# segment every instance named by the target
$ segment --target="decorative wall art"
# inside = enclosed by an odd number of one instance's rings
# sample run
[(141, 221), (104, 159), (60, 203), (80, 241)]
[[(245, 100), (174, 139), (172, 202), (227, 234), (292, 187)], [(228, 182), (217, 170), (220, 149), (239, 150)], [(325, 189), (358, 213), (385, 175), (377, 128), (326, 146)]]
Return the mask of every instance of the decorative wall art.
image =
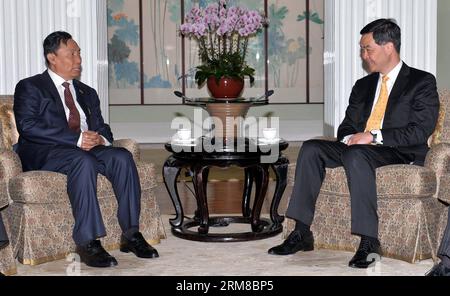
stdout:
[[(131, 105), (180, 104), (181, 100), (173, 95), (174, 90), (184, 91), (187, 97), (204, 97), (209, 96), (205, 87), (199, 89), (195, 83), (195, 68), (199, 63), (197, 43), (189, 38), (182, 38), (179, 29), (182, 22), (182, 14), (186, 15), (194, 6), (205, 7), (219, 0), (108, 0), (108, 40), (110, 105)], [(275, 94), (270, 97), (270, 103), (288, 103), (292, 104), (323, 103), (323, 24), (324, 0), (229, 0), (229, 6), (237, 5), (260, 11), (266, 15), (269, 23), (266, 33), (264, 29), (248, 44), (247, 63), (256, 70), (254, 87), (249, 87), (248, 80), (242, 96), (259, 96), (269, 89), (275, 90)]]

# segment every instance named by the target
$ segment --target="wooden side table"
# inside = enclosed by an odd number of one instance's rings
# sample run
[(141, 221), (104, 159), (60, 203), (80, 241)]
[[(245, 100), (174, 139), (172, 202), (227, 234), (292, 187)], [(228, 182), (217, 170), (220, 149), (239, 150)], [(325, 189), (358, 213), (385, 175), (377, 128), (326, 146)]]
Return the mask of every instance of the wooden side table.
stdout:
[[(214, 139), (207, 139), (203, 138), (193, 145), (167, 143), (164, 148), (173, 153), (166, 161), (163, 168), (164, 182), (175, 207), (176, 217), (170, 220), (173, 234), (178, 237), (190, 240), (213, 242), (230, 242), (254, 240), (267, 238), (282, 232), (282, 223), (285, 217), (278, 215), (278, 207), (287, 183), (287, 172), (289, 161), (282, 153), (288, 146), (288, 142), (281, 140), (272, 144), (260, 144), (248, 139), (241, 139), (234, 142), (232, 147), (226, 147), (218, 151), (206, 152), (211, 150), (207, 145), (214, 142)], [(207, 196), (206, 192), (209, 170), (212, 166), (221, 167), (239, 166), (245, 169), (245, 178), (242, 207), (242, 216), (218, 216), (210, 217), (208, 209)], [(177, 179), (182, 168), (186, 168), (191, 172), (197, 203), (197, 211), (193, 218), (185, 219), (177, 188)], [(276, 177), (276, 186), (270, 210), (270, 219), (260, 217), (261, 211), (267, 191), (270, 168), (274, 170)], [(251, 224), (251, 231), (239, 233), (209, 233), (210, 227), (227, 226), (231, 223)], [(260, 160), (267, 155), (277, 153), (273, 162), (265, 163)], [(251, 208), (250, 201), (253, 184), (255, 184), (255, 200)], [(198, 226), (197, 232), (190, 229)]]

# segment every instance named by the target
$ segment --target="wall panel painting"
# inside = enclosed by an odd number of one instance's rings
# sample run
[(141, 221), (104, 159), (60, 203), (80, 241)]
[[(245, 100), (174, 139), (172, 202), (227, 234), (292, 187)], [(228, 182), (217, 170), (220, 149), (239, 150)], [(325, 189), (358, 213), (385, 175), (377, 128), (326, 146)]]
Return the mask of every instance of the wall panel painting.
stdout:
[(108, 0), (108, 49), (109, 71), (109, 100), (111, 105), (118, 104), (141, 104), (141, 74), (140, 33), (140, 13), (138, 0)]
[[(268, 16), (270, 20), (268, 49), (269, 53), (268, 63), (269, 67), (269, 88), (275, 90), (273, 101), (283, 103), (323, 103), (323, 13), (324, 9), (323, 0), (298, 1), (280, 0), (269, 0), (269, 12)], [(309, 46), (309, 58), (307, 55)]]
[[(173, 90), (183, 90), (183, 78), (185, 85), (185, 94), (190, 97), (203, 97), (208, 95), (205, 87), (199, 89), (194, 81), (195, 67), (200, 65), (196, 40), (184, 39), (184, 59), (182, 52), (183, 43), (179, 30), (182, 20), (182, 7), (186, 15), (193, 6), (205, 7), (217, 0), (108, 0), (108, 27), (109, 79), (110, 105), (133, 105), (178, 104), (182, 101), (173, 95)], [(229, 5), (233, 6), (237, 5), (260, 11), (268, 16), (269, 20), (266, 43), (264, 30), (250, 40), (246, 62), (256, 70), (254, 87), (250, 87), (247, 78), (244, 96), (258, 96), (263, 94), (266, 89), (275, 89), (275, 95), (270, 99), (271, 103), (323, 103), (323, 24), (324, 0), (229, 0)]]
[(143, 77), (144, 99), (144, 104), (178, 104), (182, 101), (173, 95), (174, 90), (181, 88), (181, 81), (179, 78), (181, 75), (181, 38), (179, 32), (179, 27), (181, 24), (181, 15), (180, 0), (168, 0), (150, 1), (142, 0), (143, 42), (143, 65), (144, 73)]

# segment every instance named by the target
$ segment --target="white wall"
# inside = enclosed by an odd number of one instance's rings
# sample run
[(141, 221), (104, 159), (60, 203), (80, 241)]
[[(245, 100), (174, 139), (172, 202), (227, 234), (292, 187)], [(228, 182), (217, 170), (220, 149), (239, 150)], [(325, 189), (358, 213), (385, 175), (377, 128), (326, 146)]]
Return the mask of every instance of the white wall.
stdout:
[(62, 30), (69, 32), (82, 48), (83, 68), (82, 81), (98, 90), (102, 103), (103, 116), (108, 120), (108, 82), (106, 20), (106, 0), (0, 0), (0, 94), (13, 94), (15, 86), (19, 80), (43, 72), (45, 68), (42, 45), (44, 38), (53, 31)]
[[(108, 98), (108, 88), (106, 24), (106, 0), (0, 0), (0, 94), (13, 94), (16, 83), (21, 79), (45, 71), (42, 49), (42, 41), (48, 34), (56, 30), (65, 30), (71, 33), (78, 42), (82, 50), (84, 68), (82, 81), (98, 90), (102, 105), (102, 112), (107, 122), (109, 117)], [(325, 134), (333, 135), (344, 116), (351, 88), (355, 81), (365, 75), (359, 57), (359, 32), (365, 24), (379, 17), (391, 17), (397, 19), (403, 31), (403, 59), (411, 66), (436, 73), (437, 0), (326, 0), (325, 25)], [(295, 132), (285, 136), (294, 139), (303, 137)], [(118, 137), (128, 137), (127, 131)], [(284, 117), (281, 113), (276, 116)]]
[(437, 79), (439, 88), (443, 88), (450, 89), (450, 40), (449, 36), (450, 20), (450, 0), (438, 0), (438, 52)]
[(402, 30), (402, 58), (410, 66), (422, 69), (436, 74), (437, 40), (437, 0), (325, 0), (325, 115), (325, 134), (329, 136), (335, 135), (338, 127), (345, 115), (345, 111), (348, 105), (348, 100), (352, 87), (356, 80), (361, 78), (365, 75), (359, 55), (360, 30), (368, 23), (379, 18), (395, 18)]

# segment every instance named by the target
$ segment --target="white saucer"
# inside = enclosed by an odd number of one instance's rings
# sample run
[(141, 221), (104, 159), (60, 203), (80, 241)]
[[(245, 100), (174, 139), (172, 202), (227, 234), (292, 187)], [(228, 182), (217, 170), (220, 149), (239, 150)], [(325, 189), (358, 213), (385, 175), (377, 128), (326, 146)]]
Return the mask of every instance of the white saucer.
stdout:
[(274, 144), (279, 143), (281, 139), (279, 138), (270, 139), (262, 138), (258, 138), (258, 142), (262, 144)]
[(171, 140), (171, 144), (177, 145), (190, 146), (196, 146), (197, 144), (197, 139), (193, 138), (184, 140), (185, 139), (181, 139), (175, 138)]

